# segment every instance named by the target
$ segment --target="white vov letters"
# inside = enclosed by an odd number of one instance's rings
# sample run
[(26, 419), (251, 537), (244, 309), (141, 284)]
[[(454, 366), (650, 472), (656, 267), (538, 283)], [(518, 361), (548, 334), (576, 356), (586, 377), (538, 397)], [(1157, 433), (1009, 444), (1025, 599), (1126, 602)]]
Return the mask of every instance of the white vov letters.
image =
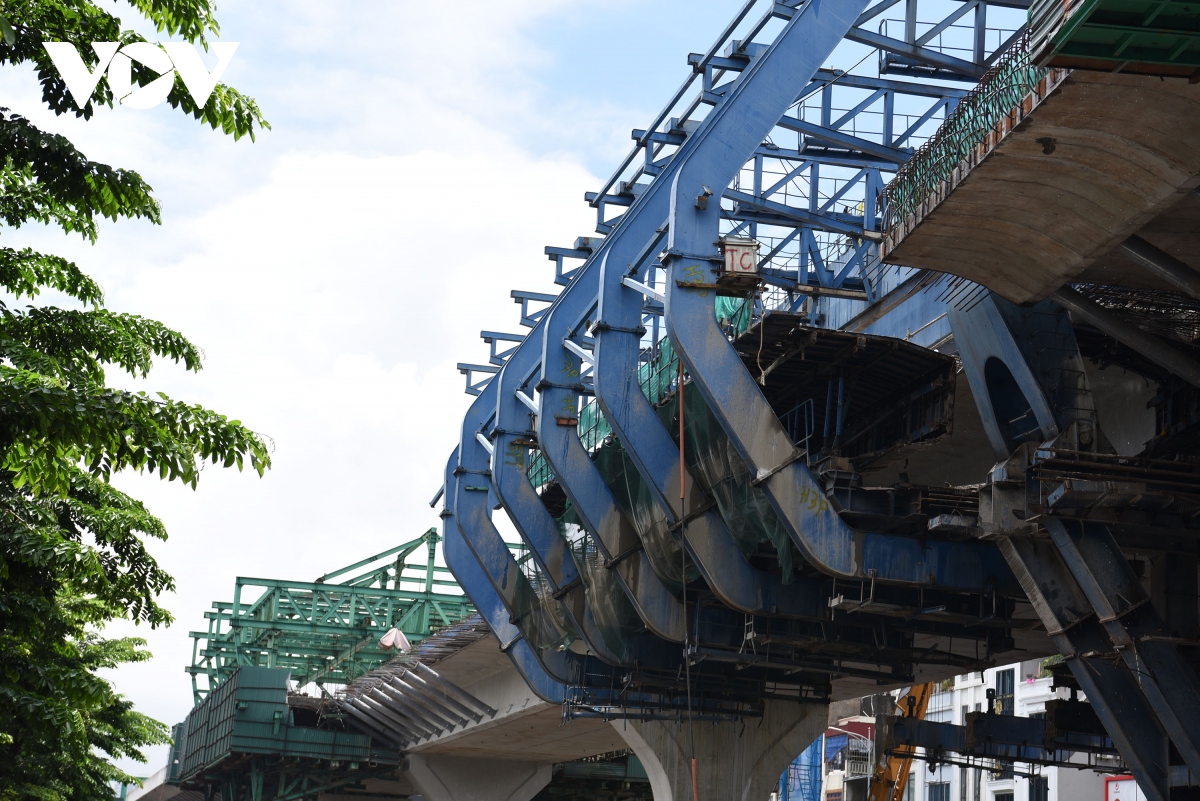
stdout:
[[(151, 108), (166, 100), (174, 83), (174, 73), (172, 61), (164, 50), (149, 42), (136, 42), (125, 46), (113, 57), (108, 70), (109, 85), (114, 96), (121, 104), (132, 108), (145, 109)], [(148, 84), (135, 91), (132, 84), (131, 71), (134, 60), (156, 72), (160, 76)]]
[[(44, 46), (77, 106), (82, 109), (90, 100), (101, 77), (107, 72), (110, 89), (121, 104), (131, 108), (148, 109), (162, 103), (170, 93), (177, 72), (197, 106), (204, 107), (238, 47), (236, 42), (213, 43), (212, 48), (219, 60), (212, 73), (207, 69), (193, 45), (185, 42), (165, 42), (161, 46), (146, 42), (135, 42), (122, 47), (116, 42), (95, 42), (92, 47), (99, 60), (94, 70), (89, 70), (74, 46), (64, 42), (45, 42)], [(132, 64), (134, 60), (161, 76), (136, 91), (132, 81)]]
[(78, 108), (82, 109), (89, 101), (100, 79), (120, 46), (120, 42), (96, 42), (91, 45), (99, 60), (94, 70), (90, 72), (74, 45), (64, 42), (45, 42), (44, 47), (60, 74)]

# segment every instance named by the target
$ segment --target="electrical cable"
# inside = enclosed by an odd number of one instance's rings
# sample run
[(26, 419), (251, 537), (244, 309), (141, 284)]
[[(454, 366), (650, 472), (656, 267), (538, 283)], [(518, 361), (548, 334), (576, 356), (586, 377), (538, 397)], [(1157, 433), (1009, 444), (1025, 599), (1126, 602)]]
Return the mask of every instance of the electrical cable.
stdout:
[[(686, 558), (686, 551), (681, 542), (681, 574), (683, 603), (685, 614), (684, 664), (686, 678), (690, 757), (693, 801), (699, 801), (696, 754), (695, 750), (693, 706), (690, 679), (689, 638), (687, 622), (687, 604), (686, 585), (687, 581)], [(679, 479), (680, 483), (681, 519), (681, 537), (686, 540), (686, 528), (687, 520), (686, 497), (684, 395), (684, 371), (681, 357), (677, 355), (678, 363), (678, 407), (679, 429), (680, 467)]]

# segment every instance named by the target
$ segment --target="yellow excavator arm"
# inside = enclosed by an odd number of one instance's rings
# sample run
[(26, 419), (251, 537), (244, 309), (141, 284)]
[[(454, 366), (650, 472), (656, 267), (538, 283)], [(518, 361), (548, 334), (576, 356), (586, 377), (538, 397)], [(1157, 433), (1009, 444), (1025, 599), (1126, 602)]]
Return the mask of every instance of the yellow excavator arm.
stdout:
[[(900, 753), (888, 756), (886, 762), (878, 761), (876, 769), (870, 784), (869, 801), (902, 801), (911, 766), (914, 749), (907, 746), (899, 749)], [(923, 719), (934, 690), (933, 682), (910, 687), (908, 691), (897, 698), (896, 705), (905, 716)]]

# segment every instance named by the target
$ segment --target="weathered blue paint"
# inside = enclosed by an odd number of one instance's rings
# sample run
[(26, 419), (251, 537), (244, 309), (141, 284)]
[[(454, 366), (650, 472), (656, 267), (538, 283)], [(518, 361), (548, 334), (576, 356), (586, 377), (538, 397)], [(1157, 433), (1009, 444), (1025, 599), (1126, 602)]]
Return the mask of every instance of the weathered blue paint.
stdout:
[(670, 592), (653, 569), (633, 526), (618, 509), (612, 494), (579, 438), (575, 426), (559, 424), (558, 418), (573, 419), (578, 410), (581, 366), (580, 358), (562, 345), (575, 326), (595, 302), (600, 270), (600, 255), (607, 250), (607, 242), (598, 254), (587, 260), (546, 317), (538, 398), (540, 412), (536, 417), (537, 438), (543, 456), (551, 467), (584, 526), (594, 538), (647, 628), (664, 639), (681, 643), (686, 639), (687, 616), (682, 602)]
[(482, 615), (504, 651), (535, 694), (549, 703), (562, 703), (567, 696), (567, 686), (554, 678), (546, 671), (537, 655), (516, 626), (512, 624), (507, 611), (466, 544), (454, 519), (453, 500), (456, 494), (450, 489), (458, 482), (454, 472), (457, 468), (458, 454), (456, 448), (448, 462), (445, 474), (445, 505), (443, 513), (443, 547), (447, 566)]
[(978, 591), (1020, 591), (995, 547), (985, 544), (939, 542), (853, 530), (844, 523), (805, 464), (799, 461), (799, 452), (716, 322), (713, 290), (686, 288), (686, 284), (713, 284), (721, 262), (714, 245), (719, 233), (720, 208), (697, 200), (711, 187), (726, 187), (794, 99), (794, 80), (808, 80), (866, 6), (865, 0), (807, 4), (765, 52), (747, 68), (725, 102), (713, 110), (705, 123), (713, 125), (700, 147), (685, 155), (672, 184), (669, 230), (665, 321), (673, 343), (712, 410), (751, 469), (807, 562), (830, 575)]
[(1131, 672), (1139, 677), (1138, 685), (1162, 726), (1194, 775), (1200, 775), (1200, 682), (1194, 669), (1185, 662), (1175, 643), (1162, 641), (1172, 635), (1150, 603), (1150, 599), (1107, 526), (1100, 523), (1066, 520), (1050, 517), (1045, 523), (1051, 539), (1101, 622), (1109, 639)]
[(1084, 367), (1068, 314), (1049, 300), (1030, 308), (1019, 307), (991, 293), (967, 310), (950, 309), (948, 317), (987, 436), (998, 459), (1006, 459), (1021, 441), (1041, 442), (1052, 439), (1073, 422), (1077, 422), (1084, 450), (1091, 446), (1096, 424), (1094, 404), (1089, 389), (1076, 381), (1067, 387), (1065, 377), (1084, 375)]
[[(480, 565), (514, 618), (520, 613), (516, 593), (519, 577), (519, 567), (491, 519), (491, 509), (503, 501), (493, 480), (489, 454), (475, 435), (487, 430), (495, 407), (499, 381), (493, 381), (488, 384), (468, 409), (462, 424), (459, 448), (458, 480), (455, 495), (456, 521), (468, 545), (479, 559)], [(580, 592), (565, 602), (557, 598), (551, 599), (547, 603), (560, 604), (560, 609), (574, 629), (568, 633), (582, 638), (590, 651), (608, 663), (615, 664), (622, 661), (608, 648), (595, 624), (591, 608), (583, 601), (582, 587), (577, 584)], [(547, 545), (541, 538), (525, 540), (534, 553)], [(548, 532), (544, 529), (532, 529), (533, 534), (543, 536)], [(555, 541), (562, 542), (555, 531)]]
[(907, 746), (923, 748), (928, 752), (939, 754), (961, 754), (984, 758), (1001, 758), (1014, 761), (1062, 762), (1064, 755), (1077, 752), (1113, 752), (1115, 748), (1109, 738), (1077, 731), (1050, 729), (1049, 720), (996, 714), (989, 711), (969, 714), (962, 725), (924, 720), (913, 717), (888, 717), (884, 729), (887, 733), (879, 749), (889, 751)]

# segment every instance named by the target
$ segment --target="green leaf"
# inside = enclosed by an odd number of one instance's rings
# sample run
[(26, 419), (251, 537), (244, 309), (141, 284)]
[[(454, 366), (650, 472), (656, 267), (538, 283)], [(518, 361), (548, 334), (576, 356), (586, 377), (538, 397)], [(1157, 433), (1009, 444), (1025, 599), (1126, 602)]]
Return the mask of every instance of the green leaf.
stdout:
[[(104, 625), (120, 618), (158, 628), (173, 620), (158, 598), (174, 589), (174, 579), (157, 564), (146, 543), (168, 538), (164, 525), (140, 502), (107, 483), (120, 470), (141, 471), (195, 487), (206, 462), (241, 469), (246, 460), (260, 476), (271, 465), (271, 443), (249, 428), (214, 411), (157, 393), (119, 391), (106, 386), (106, 369), (114, 367), (144, 378), (158, 360), (169, 359), (199, 371), (203, 353), (180, 333), (153, 319), (105, 309), (102, 288), (70, 260), (20, 247), (2, 247), (0, 257), (0, 359), (0, 800), (111, 798), (110, 783), (137, 783), (113, 764), (118, 758), (144, 761), (143, 748), (170, 741), (165, 726), (137, 712), (98, 672), (150, 658), (141, 639), (102, 637)], [(150, 186), (136, 173), (91, 161), (64, 136), (46, 133), (22, 117), (0, 107), (0, 235), (36, 222), (95, 241), (101, 220), (140, 218), (158, 225), (162, 212)], [(89, 118), (96, 108), (114, 103), (109, 86), (102, 81), (90, 102), (77, 109), (43, 47), (45, 41), (71, 42), (94, 68), (93, 41), (142, 41), (93, 0), (6, 0), (0, 24), (0, 64), (30, 64), (36, 71), (49, 109)], [(197, 107), (178, 79), (169, 98), (171, 105), (238, 139), (269, 127), (253, 100), (221, 84), (203, 107)], [(207, 36), (219, 33), (211, 0), (130, 0), (133, 7), (162, 31), (207, 46)], [(46, 305), (10, 306), (14, 298), (33, 301), (50, 289), (81, 308)], [(141, 86), (157, 76), (138, 65), (132, 77)]]
[(11, 26), (7, 18), (0, 14), (0, 35), (2, 35), (6, 44), (11, 47), (16, 43), (16, 35)]

